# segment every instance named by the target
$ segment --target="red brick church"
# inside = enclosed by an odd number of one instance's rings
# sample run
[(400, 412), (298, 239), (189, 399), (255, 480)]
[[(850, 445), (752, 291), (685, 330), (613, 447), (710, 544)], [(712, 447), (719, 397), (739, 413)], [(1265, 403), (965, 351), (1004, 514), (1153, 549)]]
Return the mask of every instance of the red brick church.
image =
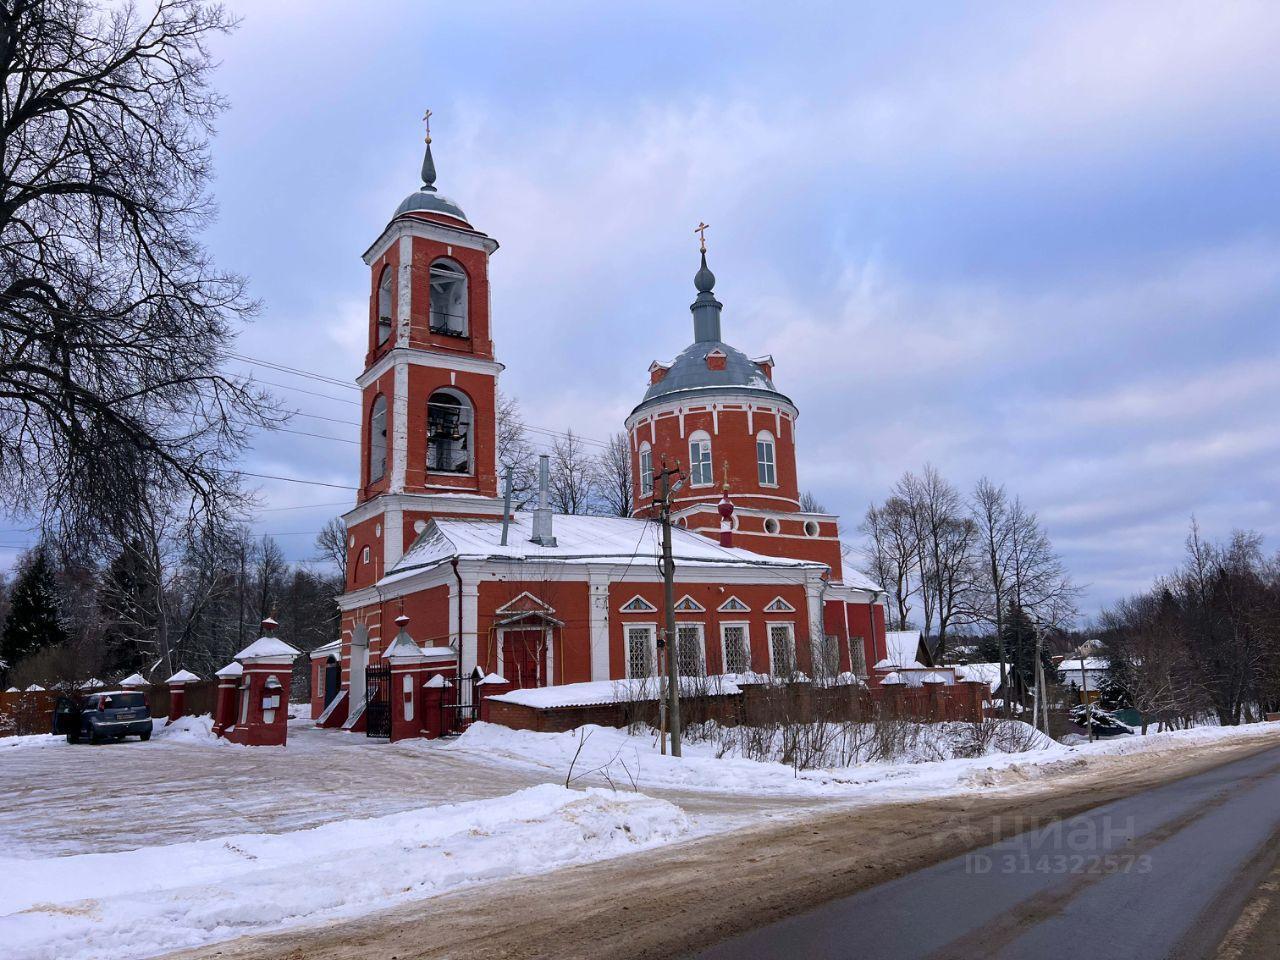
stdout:
[[(370, 268), (368, 346), (359, 385), (364, 395), (358, 504), (344, 517), (348, 533), (348, 574), (339, 641), (313, 654), (321, 689), (328, 660), (327, 724), (360, 729), (368, 689), (398, 652), (430, 671), (457, 677), (496, 673), (517, 687), (543, 686), (654, 675), (663, 620), (659, 524), (649, 519), (655, 468), (679, 460), (688, 478), (674, 500), (677, 625), (676, 647), (681, 674), (856, 674), (885, 659), (884, 596), (877, 585), (842, 565), (838, 517), (802, 510), (796, 466), (797, 404), (774, 385), (774, 358), (749, 355), (726, 342), (705, 248), (694, 279), (693, 340), (673, 361), (651, 363), (647, 387), (625, 424), (631, 447), (634, 495), (632, 518), (556, 515), (544, 510), (504, 512), (497, 459), (496, 387), (504, 365), (497, 360), (490, 307), (489, 266), (499, 243), (473, 226), (457, 203), (438, 192), (429, 136), (420, 186), (401, 203), (363, 258)], [(731, 501), (732, 509), (722, 531), (721, 499)]]

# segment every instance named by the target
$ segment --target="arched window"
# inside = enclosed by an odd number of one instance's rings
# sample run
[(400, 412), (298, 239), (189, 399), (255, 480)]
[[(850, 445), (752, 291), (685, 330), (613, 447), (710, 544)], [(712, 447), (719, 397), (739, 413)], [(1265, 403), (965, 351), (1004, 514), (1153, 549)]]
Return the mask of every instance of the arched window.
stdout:
[(757, 436), (756, 441), (758, 473), (758, 480), (761, 486), (776, 486), (777, 482), (774, 437), (767, 431), (761, 431)]
[(390, 337), (393, 329), (392, 306), (392, 293), (393, 271), (389, 265), (384, 267), (380, 278), (377, 297), (377, 345), (382, 346)]
[(430, 270), (430, 291), (429, 324), (432, 333), (458, 337), (467, 337), (469, 331), (467, 301), (467, 277), (460, 265), (450, 260), (441, 259), (432, 263)]
[(714, 479), (712, 461), (712, 448), (710, 435), (703, 431), (697, 431), (690, 435), (690, 481), (692, 486), (701, 486), (713, 484)]
[(472, 445), (472, 409), (470, 403), (460, 394), (450, 390), (438, 390), (429, 397), (427, 424), (428, 441), (427, 450), (427, 470), (431, 472), (454, 473), (469, 473), (471, 469)]
[(369, 462), (369, 483), (377, 482), (385, 476), (387, 464), (387, 403), (384, 395), (378, 395), (373, 402), (370, 415)]
[(639, 475), (638, 488), (642, 496), (650, 496), (653, 491), (653, 466), (652, 451), (648, 442), (642, 442), (639, 452)]

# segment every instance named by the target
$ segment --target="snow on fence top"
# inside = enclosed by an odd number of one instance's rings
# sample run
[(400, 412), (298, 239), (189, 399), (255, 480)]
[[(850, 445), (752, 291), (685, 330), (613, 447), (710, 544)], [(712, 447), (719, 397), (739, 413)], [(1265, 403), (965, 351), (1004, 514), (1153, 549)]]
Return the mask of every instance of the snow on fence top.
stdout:
[[(654, 678), (595, 681), (548, 687), (519, 689), (488, 698), (495, 701), (520, 705), (536, 709), (598, 705), (626, 702), (657, 701), (662, 695), (662, 684)], [(706, 678), (682, 678), (682, 684), (689, 687), (685, 695), (705, 694), (711, 696), (728, 696), (741, 693), (741, 688), (731, 680), (721, 677)]]

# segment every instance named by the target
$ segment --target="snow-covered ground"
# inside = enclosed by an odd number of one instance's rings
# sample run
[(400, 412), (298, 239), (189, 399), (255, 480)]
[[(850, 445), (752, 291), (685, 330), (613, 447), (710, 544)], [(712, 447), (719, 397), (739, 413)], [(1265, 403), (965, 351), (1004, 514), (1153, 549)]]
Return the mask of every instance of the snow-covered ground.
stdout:
[(1268, 737), (1280, 741), (1280, 725), (1208, 728), (1067, 747), (1050, 743), (1030, 752), (921, 763), (873, 764), (800, 772), (787, 765), (719, 755), (724, 743), (688, 743), (682, 760), (658, 755), (655, 738), (602, 727), (563, 734), (535, 734), (479, 723), (456, 741), (384, 743), (292, 720), (288, 748), (248, 748), (212, 738), (207, 719), (194, 718), (156, 730), (151, 742), (71, 746), (51, 736), (0, 739), (0, 955), (7, 960), (70, 960), (149, 955), (253, 932), (360, 914), (476, 882), (555, 869), (761, 821), (831, 807), (1009, 788), (1056, 774), (1075, 772), (1108, 755), (1177, 749), (1184, 744)]
[(545, 871), (645, 849), (678, 837), (689, 829), (682, 811), (667, 801), (594, 788), (582, 791), (544, 783), (500, 798), (424, 808), (375, 818), (347, 820), (283, 834), (247, 834), (118, 852), (24, 861), (0, 859), (0, 939), (5, 957), (57, 960), (147, 956), (253, 932), (356, 915), (476, 882)]

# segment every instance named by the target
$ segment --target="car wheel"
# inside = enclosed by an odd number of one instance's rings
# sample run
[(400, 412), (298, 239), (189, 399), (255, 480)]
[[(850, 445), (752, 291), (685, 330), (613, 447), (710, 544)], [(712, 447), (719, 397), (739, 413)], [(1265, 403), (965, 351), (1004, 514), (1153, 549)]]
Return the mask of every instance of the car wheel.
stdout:
[(99, 745), (102, 741), (101, 736), (96, 728), (90, 730), (89, 740), (92, 745)]
[(66, 735), (66, 742), (69, 744), (78, 744), (80, 741), (80, 737), (78, 732), (68, 732)]
[(153, 732), (149, 730), (144, 732), (139, 735), (142, 742), (149, 741)]

